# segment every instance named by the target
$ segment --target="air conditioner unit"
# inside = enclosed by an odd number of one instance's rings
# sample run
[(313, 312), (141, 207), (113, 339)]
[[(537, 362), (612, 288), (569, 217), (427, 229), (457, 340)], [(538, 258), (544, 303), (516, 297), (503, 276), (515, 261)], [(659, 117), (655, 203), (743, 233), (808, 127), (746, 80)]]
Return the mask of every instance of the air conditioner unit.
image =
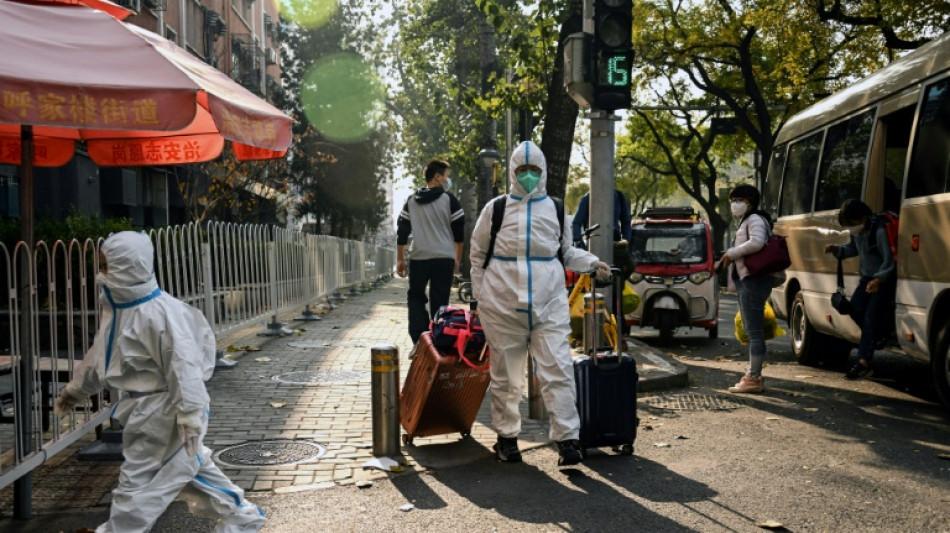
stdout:
[(279, 62), (278, 53), (275, 48), (266, 48), (266, 64), (276, 64)]

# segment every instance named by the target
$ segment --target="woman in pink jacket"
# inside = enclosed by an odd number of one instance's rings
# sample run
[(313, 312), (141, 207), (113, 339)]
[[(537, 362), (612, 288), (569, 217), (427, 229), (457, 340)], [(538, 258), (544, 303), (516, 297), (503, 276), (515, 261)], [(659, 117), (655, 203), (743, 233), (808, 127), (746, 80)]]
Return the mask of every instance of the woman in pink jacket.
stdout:
[(738, 292), (739, 307), (743, 326), (748, 336), (750, 360), (748, 373), (734, 386), (729, 388), (729, 392), (738, 393), (761, 393), (764, 388), (764, 379), (762, 375), (762, 367), (766, 351), (764, 327), (764, 309), (773, 284), (773, 278), (767, 275), (759, 276), (751, 276), (745, 266), (745, 256), (758, 252), (764, 247), (771, 233), (771, 222), (767, 214), (758, 210), (760, 199), (760, 192), (753, 185), (739, 185), (730, 192), (730, 202), (732, 215), (739, 221), (733, 245), (726, 251), (717, 268), (728, 268), (727, 276), (729, 289)]

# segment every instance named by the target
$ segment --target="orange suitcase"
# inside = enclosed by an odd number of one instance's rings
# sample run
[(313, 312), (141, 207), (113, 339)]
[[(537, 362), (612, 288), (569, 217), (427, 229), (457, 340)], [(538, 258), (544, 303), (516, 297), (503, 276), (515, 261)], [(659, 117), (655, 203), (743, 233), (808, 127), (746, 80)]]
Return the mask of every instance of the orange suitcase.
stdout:
[(479, 408), (483, 400), (490, 381), (488, 355), (486, 351), (460, 357), (454, 349), (439, 350), (432, 344), (431, 332), (425, 332), (419, 339), (416, 352), (400, 394), (400, 422), (405, 431), (403, 438), (404, 444), (411, 444), (414, 438), (458, 432), (464, 437), (469, 435)]

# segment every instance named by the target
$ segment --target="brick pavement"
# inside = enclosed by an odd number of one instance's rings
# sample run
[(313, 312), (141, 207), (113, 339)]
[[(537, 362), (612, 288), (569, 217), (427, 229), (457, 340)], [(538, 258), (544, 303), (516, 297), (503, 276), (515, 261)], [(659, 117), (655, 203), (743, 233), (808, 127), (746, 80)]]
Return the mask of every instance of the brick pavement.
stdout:
[[(409, 371), (410, 340), (407, 331), (406, 280), (397, 278), (376, 289), (346, 299), (317, 322), (292, 322), (299, 310), (280, 316), (286, 328), (298, 330), (286, 337), (259, 337), (264, 322), (218, 338), (218, 348), (254, 346), (260, 351), (239, 351), (227, 356), (238, 361), (234, 367), (217, 370), (207, 386), (211, 399), (211, 417), (205, 444), (218, 454), (230, 447), (270, 440), (320, 445), (326, 452), (314, 461), (278, 466), (233, 466), (215, 457), (227, 475), (252, 495), (256, 492), (290, 492), (347, 484), (388, 475), (384, 472), (363, 469), (363, 464), (372, 459), (372, 427), (370, 373), (370, 348), (377, 343), (393, 343), (400, 351), (400, 383)], [(34, 475), (34, 509), (38, 514), (68, 508), (93, 507), (107, 503), (118, 474), (119, 462), (79, 462), (75, 453), (94, 439), (90, 435), (38, 468)], [(489, 455), (494, 439), (486, 396), (469, 439), (461, 440), (458, 434), (415, 439), (412, 446), (403, 446), (404, 459), (413, 470), (438, 469)], [(631, 339), (627, 349), (639, 363), (641, 391), (683, 386), (687, 379), (685, 366)], [(528, 419), (526, 401), (522, 403), (523, 429), (519, 439), (522, 450), (548, 444), (547, 423)], [(294, 372), (309, 372), (326, 381), (309, 384), (282, 383), (273, 378)], [(11, 514), (12, 487), (0, 491), (0, 517)], [(259, 455), (255, 458), (268, 462), (273, 458)]]
[[(326, 453), (313, 463), (246, 468), (221, 464), (224, 470), (236, 484), (249, 491), (292, 490), (330, 483), (345, 484), (374, 475), (363, 470), (363, 464), (372, 458), (372, 426), (370, 372), (370, 348), (377, 343), (391, 343), (400, 350), (400, 382), (408, 373), (411, 342), (407, 332), (406, 280), (396, 278), (377, 289), (347, 298), (318, 322), (291, 322), (292, 314), (281, 318), (288, 329), (303, 329), (290, 336), (269, 339), (249, 336), (247, 331), (219, 340), (219, 345), (258, 345), (261, 351), (243, 353), (234, 368), (217, 371), (207, 387), (212, 398), (210, 426), (205, 444), (216, 451), (246, 442), (276, 439), (292, 439), (317, 443), (326, 448)], [(414, 456), (425, 456), (425, 445), (457, 443), (461, 435), (454, 434), (437, 437), (415, 438), (412, 447), (404, 447), (410, 468), (421, 468)], [(488, 452), (496, 437), (490, 428), (487, 396), (472, 431), (472, 438)], [(547, 424), (527, 419), (526, 405), (522, 440), (526, 447), (547, 442)], [(306, 385), (282, 383), (273, 378), (293, 372), (316, 372), (320, 378), (339, 377), (338, 381)]]

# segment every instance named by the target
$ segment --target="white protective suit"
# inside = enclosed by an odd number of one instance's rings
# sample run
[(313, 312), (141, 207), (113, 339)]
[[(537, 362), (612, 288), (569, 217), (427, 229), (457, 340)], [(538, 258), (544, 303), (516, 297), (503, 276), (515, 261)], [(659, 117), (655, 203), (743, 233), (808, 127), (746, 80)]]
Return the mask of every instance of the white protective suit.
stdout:
[[(507, 198), (502, 224), (497, 234), (493, 256), (486, 270), (482, 268), (489, 245), (493, 205), (500, 197), (489, 202), (481, 212), (472, 234), (470, 259), (473, 293), (478, 302), (478, 312), (491, 352), (491, 404), (493, 426), (500, 437), (513, 438), (521, 432), (520, 406), (526, 379), (526, 363), (529, 350), (534, 358), (537, 376), (541, 382), (543, 401), (551, 416), (550, 439), (559, 441), (578, 438), (580, 421), (575, 403), (575, 383), (568, 336), (570, 329), (564, 267), (581, 272), (592, 272), (599, 258), (588, 252), (571, 246), (571, 231), (568, 221), (559, 229), (555, 205), (546, 194), (546, 161), (539, 148), (527, 140), (514, 150), (509, 167), (510, 193)], [(533, 191), (528, 195), (515, 178), (515, 168), (530, 163), (541, 169), (541, 179)], [(564, 266), (557, 260), (558, 247), (563, 251)]]
[(203, 437), (207, 429), (209, 399), (204, 382), (210, 378), (214, 369), (216, 345), (213, 332), (200, 311), (159, 290), (153, 271), (153, 245), (146, 234), (128, 231), (111, 235), (100, 248), (107, 261), (107, 273), (100, 275), (102, 306), (101, 326), (92, 346), (61, 396), (66, 405), (80, 401), (107, 385), (121, 391), (112, 416), (122, 424), (124, 461), (113, 497), (109, 521), (99, 526), (97, 532), (147, 532), (179, 493), (196, 515), (219, 519), (215, 532), (258, 532), (265, 522), (263, 510), (244, 499), (243, 491), (231, 482), (211, 460), (211, 450), (199, 443), (196, 457), (187, 454), (179, 437), (178, 416), (190, 418)]

